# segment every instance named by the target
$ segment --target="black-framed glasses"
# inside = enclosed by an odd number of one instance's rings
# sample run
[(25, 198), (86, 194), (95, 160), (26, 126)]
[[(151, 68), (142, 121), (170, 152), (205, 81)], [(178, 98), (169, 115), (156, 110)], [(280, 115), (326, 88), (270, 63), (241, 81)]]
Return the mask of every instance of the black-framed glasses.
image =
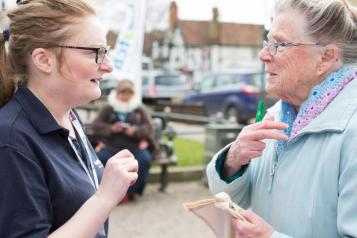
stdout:
[(82, 47), (78, 46), (60, 45), (56, 45), (56, 47), (66, 48), (73, 49), (89, 50), (94, 52), (96, 53), (95, 62), (98, 64), (102, 64), (104, 60), (105, 56), (106, 56), (109, 54), (110, 50), (110, 46), (102, 47)]
[(282, 52), (280, 51), (279, 51), (279, 47), (281, 48), (285, 47), (300, 46), (304, 45), (313, 46), (324, 46), (328, 45), (328, 43), (316, 42), (305, 43), (295, 42), (273, 42), (263, 41), (263, 48), (264, 48), (268, 47), (269, 51), (269, 52), (271, 55), (275, 55), (277, 52)]

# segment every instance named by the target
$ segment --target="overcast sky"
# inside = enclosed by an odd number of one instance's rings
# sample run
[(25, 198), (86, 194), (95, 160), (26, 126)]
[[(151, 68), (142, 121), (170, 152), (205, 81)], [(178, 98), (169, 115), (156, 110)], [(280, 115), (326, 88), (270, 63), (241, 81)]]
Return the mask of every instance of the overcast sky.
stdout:
[(218, 7), (220, 14), (220, 20), (224, 22), (254, 23), (262, 24), (263, 23), (267, 13), (265, 11), (267, 3), (265, 0), (176, 0), (179, 10), (179, 17), (183, 19), (191, 19), (206, 20), (211, 19), (213, 7)]
[[(180, 19), (189, 20), (210, 20), (212, 17), (212, 8), (216, 6), (219, 10), (219, 18), (221, 22), (249, 23), (258, 24), (265, 24), (265, 23), (269, 17), (269, 10), (271, 7), (272, 0), (176, 0), (178, 8), (178, 14)], [(166, 27), (168, 17), (167, 13), (171, 0), (148, 0), (148, 16), (155, 24), (157, 26), (164, 28)], [(161, 25), (160, 21), (154, 19), (161, 19)]]
[[(251, 23), (256, 24), (265, 24), (268, 18), (272, 0), (177, 0), (179, 18), (186, 20), (210, 20), (212, 17), (212, 7), (218, 7), (220, 16), (219, 18), (221, 22)], [(133, 1), (131, 0), (89, 0), (94, 3), (100, 16), (108, 27), (112, 29), (119, 30), (120, 28), (120, 23), (125, 19), (125, 7), (126, 1)], [(164, 29), (167, 27), (168, 17), (168, 10), (171, 0), (147, 0), (147, 30), (152, 30), (153, 28)], [(15, 4), (16, 0), (5, 0), (9, 7), (10, 6)]]

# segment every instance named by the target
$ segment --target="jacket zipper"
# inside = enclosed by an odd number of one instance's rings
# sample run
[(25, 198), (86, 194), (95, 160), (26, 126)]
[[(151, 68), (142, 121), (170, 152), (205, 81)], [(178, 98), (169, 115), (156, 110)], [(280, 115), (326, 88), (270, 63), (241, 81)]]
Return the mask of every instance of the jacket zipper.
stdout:
[[(278, 168), (280, 158), (281, 158), (284, 153), (284, 150), (279, 157), (275, 159), (270, 169), (270, 174), (269, 172), (270, 178), (268, 189), (268, 191), (271, 192), (274, 180), (275, 175)], [(332, 129), (324, 129), (326, 130), (314, 131), (310, 131), (304, 132), (295, 136), (295, 137), (288, 141), (285, 149), (293, 142), (297, 140), (300, 137), (306, 134), (313, 134), (323, 132), (339, 132), (342, 130)]]
[(268, 189), (269, 192), (271, 192), (274, 179), (275, 173), (277, 169), (278, 165), (278, 160), (274, 161), (270, 169), (270, 179)]

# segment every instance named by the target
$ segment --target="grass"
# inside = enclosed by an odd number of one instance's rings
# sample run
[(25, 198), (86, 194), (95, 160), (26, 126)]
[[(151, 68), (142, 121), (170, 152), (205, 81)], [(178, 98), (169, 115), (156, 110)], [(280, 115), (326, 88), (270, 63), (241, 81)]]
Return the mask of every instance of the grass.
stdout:
[(204, 144), (201, 142), (194, 140), (184, 138), (180, 137), (176, 137), (174, 140), (174, 151), (177, 157), (177, 165), (180, 166), (188, 166), (203, 165), (204, 163)]

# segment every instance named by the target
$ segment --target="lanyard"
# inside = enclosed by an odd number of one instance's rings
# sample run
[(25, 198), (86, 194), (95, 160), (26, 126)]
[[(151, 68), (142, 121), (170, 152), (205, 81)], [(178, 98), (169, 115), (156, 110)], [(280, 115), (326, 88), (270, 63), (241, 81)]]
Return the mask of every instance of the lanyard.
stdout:
[[(78, 137), (77, 139), (79, 143), (79, 145), (83, 148), (84, 146), (84, 150), (82, 150), (82, 156), (81, 155), (76, 147), (70, 137), (68, 137), (68, 140), (72, 148), (75, 153), (78, 160), (81, 166), (89, 178), (95, 190), (97, 190), (99, 185), (98, 182), (98, 178), (91, 153), (89, 153), (90, 149), (89, 148), (88, 141), (82, 128), (74, 112), (72, 110), (70, 113), (70, 119)], [(99, 237), (107, 237), (104, 226), (103, 224), (99, 233)], [(87, 158), (87, 167), (83, 161), (82, 157), (83, 156)]]
[(70, 137), (68, 137), (68, 140), (71, 146), (74, 151), (79, 162), (81, 166), (89, 178), (95, 190), (97, 190), (99, 185), (98, 184), (98, 177), (95, 168), (93, 160), (91, 154), (89, 153), (89, 149), (88, 142), (85, 135), (83, 130), (78, 120), (73, 112), (71, 110), (70, 114), (70, 118), (73, 126), (75, 130), (79, 136), (78, 141), (80, 145), (84, 146), (84, 149), (82, 154), (87, 158), (87, 165), (89, 166), (86, 166), (80, 154)]

